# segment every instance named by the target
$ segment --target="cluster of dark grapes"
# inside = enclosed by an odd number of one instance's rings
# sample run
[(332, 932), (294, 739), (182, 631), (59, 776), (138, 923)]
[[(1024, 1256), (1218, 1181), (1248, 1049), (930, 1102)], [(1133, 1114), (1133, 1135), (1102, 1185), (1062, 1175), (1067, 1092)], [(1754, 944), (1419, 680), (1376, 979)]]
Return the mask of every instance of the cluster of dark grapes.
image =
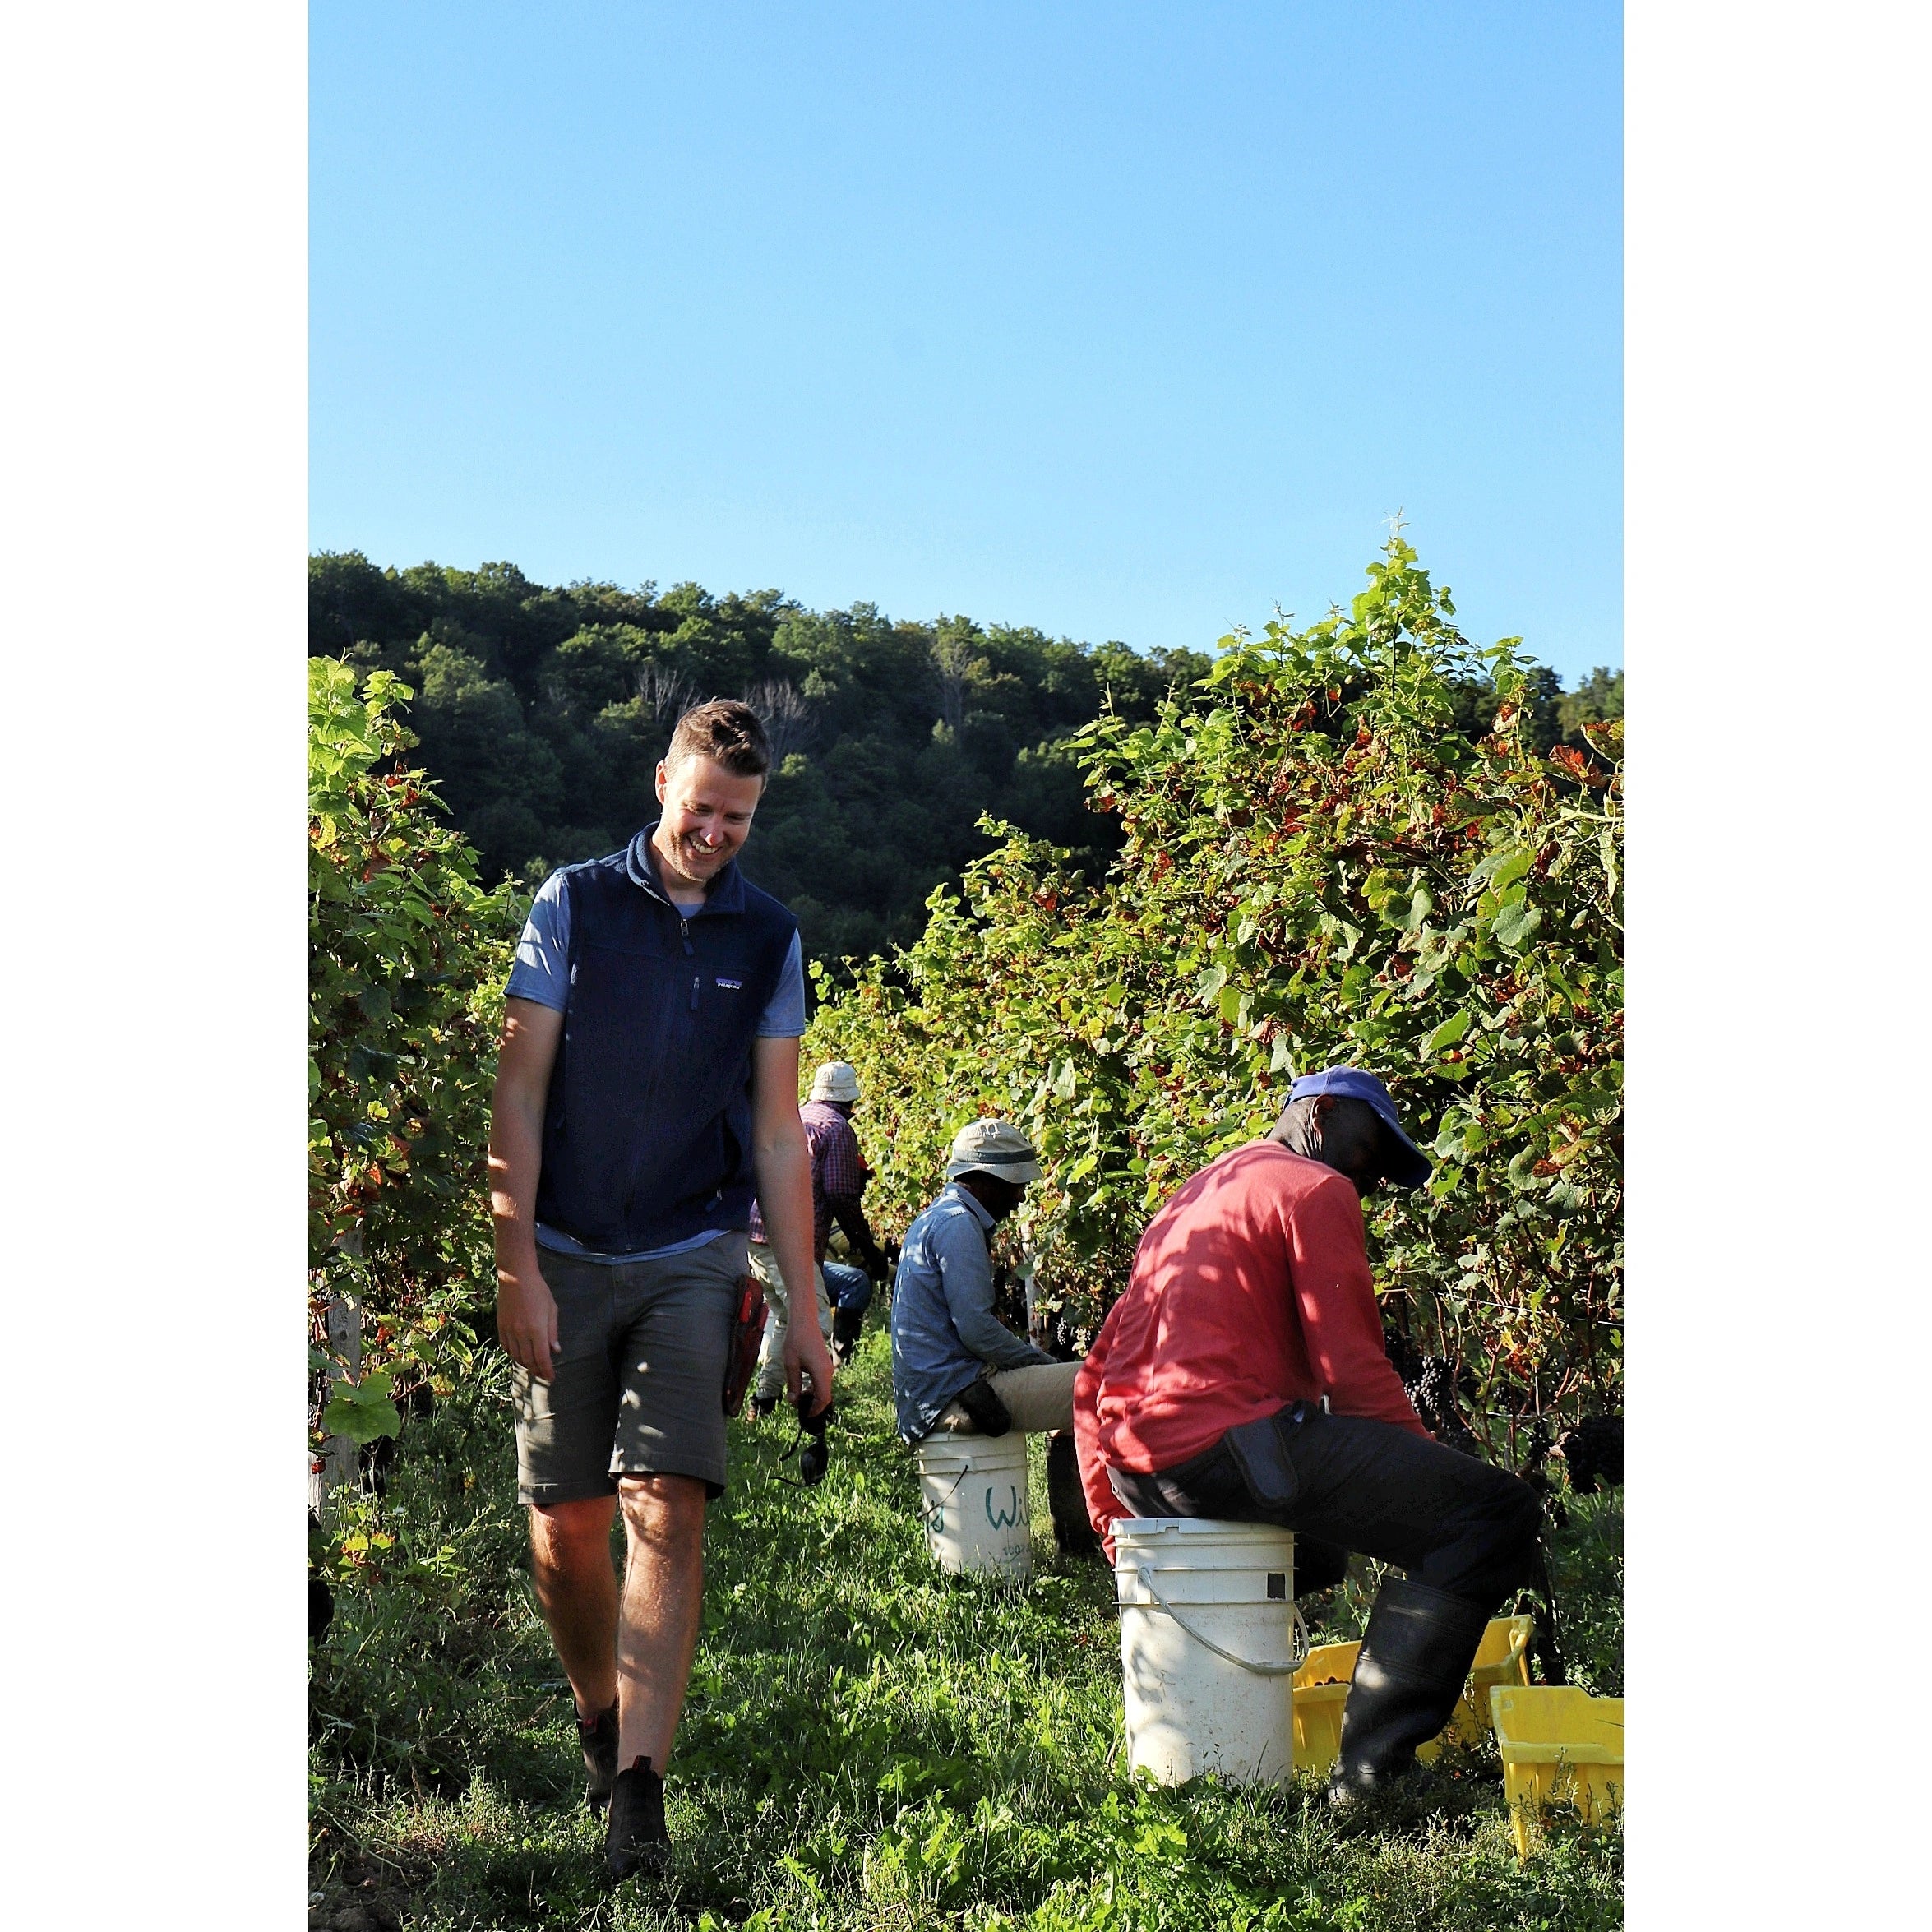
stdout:
[[(1550, 1475), (1545, 1465), (1553, 1449), (1564, 1459), (1570, 1487), (1576, 1494), (1592, 1494), (1601, 1482), (1606, 1489), (1623, 1484), (1623, 1419), (1620, 1414), (1588, 1417), (1556, 1440), (1547, 1417), (1535, 1418), (1524, 1445), (1519, 1472), (1550, 1504), (1551, 1518), (1560, 1525), (1565, 1514), (1554, 1496)], [(1453, 1358), (1423, 1353), (1407, 1334), (1391, 1325), (1384, 1326), (1384, 1350), (1420, 1418), (1438, 1440), (1470, 1454), (1480, 1454), (1476, 1439), (1463, 1420), (1460, 1401), (1475, 1398), (1474, 1378), (1466, 1368), (1458, 1372)]]
[(1555, 1443), (1555, 1434), (1546, 1417), (1535, 1417), (1524, 1444), (1518, 1474), (1540, 1497), (1546, 1521), (1556, 1528), (1565, 1528), (1569, 1520), (1567, 1509), (1555, 1492), (1547, 1461)]
[(1409, 1391), (1412, 1401), (1432, 1428), (1445, 1417), (1456, 1414), (1456, 1394), (1452, 1363), (1445, 1357), (1426, 1356)]
[(1390, 1362), (1406, 1387), (1417, 1380), (1421, 1372), (1423, 1357), (1407, 1336), (1398, 1329), (1385, 1325), (1384, 1330), (1385, 1350)]
[(1458, 1394), (1473, 1394), (1473, 1380), (1466, 1370), (1459, 1375), (1451, 1358), (1422, 1353), (1407, 1334), (1392, 1326), (1384, 1326), (1384, 1349), (1421, 1421), (1439, 1440), (1469, 1454), (1478, 1454), (1476, 1439), (1462, 1418)]
[(1600, 1481), (1607, 1490), (1623, 1484), (1623, 1419), (1620, 1414), (1587, 1417), (1574, 1429), (1565, 1433), (1558, 1446), (1568, 1470), (1571, 1487), (1577, 1494), (1593, 1494)]
[(1449, 1357), (1424, 1354), (1414, 1379), (1405, 1382), (1405, 1389), (1421, 1419), (1440, 1443), (1471, 1454), (1479, 1454), (1477, 1440), (1463, 1419), (1458, 1398), (1458, 1379), (1454, 1362)]

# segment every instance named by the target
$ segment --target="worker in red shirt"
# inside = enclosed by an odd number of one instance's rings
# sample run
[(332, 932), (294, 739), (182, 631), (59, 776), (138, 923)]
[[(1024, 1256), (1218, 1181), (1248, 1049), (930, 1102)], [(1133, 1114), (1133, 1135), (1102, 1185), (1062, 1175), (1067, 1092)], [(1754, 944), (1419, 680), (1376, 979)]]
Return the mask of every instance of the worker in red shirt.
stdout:
[(1296, 1532), (1299, 1593), (1338, 1581), (1349, 1550), (1393, 1566), (1374, 1602), (1344, 1713), (1330, 1799), (1343, 1807), (1413, 1770), (1415, 1747), (1438, 1733), (1454, 1708), (1488, 1619), (1528, 1574), (1541, 1518), (1537, 1497), (1519, 1477), (1435, 1442), (1417, 1416), (1385, 1352), (1364, 1242), (1362, 1199), (1384, 1181), (1411, 1189), (1427, 1180), (1430, 1163), (1403, 1131), (1389, 1092), (1371, 1074), (1344, 1066), (1300, 1078), (1270, 1135), (1222, 1156), (1192, 1177), (1157, 1214), (1139, 1246), (1130, 1285), (1108, 1315), (1075, 1384), (1075, 1426), (1082, 1479), (1093, 1522), (1112, 1555), (1112, 1523), (1125, 1515), (1274, 1522)]

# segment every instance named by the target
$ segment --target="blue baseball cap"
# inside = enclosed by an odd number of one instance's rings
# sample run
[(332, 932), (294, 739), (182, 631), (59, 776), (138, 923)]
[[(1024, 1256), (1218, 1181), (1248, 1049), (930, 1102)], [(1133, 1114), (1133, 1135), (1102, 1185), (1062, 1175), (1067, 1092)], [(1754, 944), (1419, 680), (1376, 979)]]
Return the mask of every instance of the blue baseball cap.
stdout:
[[(1354, 1098), (1367, 1102), (1386, 1125), (1398, 1146), (1392, 1149), (1392, 1167), (1388, 1177), (1398, 1186), (1412, 1189), (1424, 1185), (1432, 1171), (1430, 1161), (1404, 1132), (1389, 1090), (1378, 1078), (1361, 1070), (1343, 1066), (1298, 1077), (1291, 1084), (1290, 1102), (1321, 1094)], [(1404, 1160), (1402, 1149), (1411, 1158)]]

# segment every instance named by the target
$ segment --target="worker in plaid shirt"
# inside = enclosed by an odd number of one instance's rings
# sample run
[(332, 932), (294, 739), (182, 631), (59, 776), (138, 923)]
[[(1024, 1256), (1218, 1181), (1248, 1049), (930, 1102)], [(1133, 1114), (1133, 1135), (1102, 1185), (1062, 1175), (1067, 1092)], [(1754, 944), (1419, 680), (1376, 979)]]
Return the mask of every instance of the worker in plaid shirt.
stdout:
[[(866, 1219), (861, 1199), (870, 1175), (849, 1119), (862, 1097), (854, 1068), (847, 1063), (834, 1061), (817, 1069), (808, 1102), (799, 1110), (810, 1149), (814, 1223), (815, 1286), (820, 1324), (843, 1361), (849, 1360), (858, 1338), (876, 1280), (886, 1278), (887, 1261)], [(754, 1204), (751, 1223), (750, 1267), (760, 1283), (774, 1318), (767, 1329), (751, 1401), (754, 1414), (765, 1416), (775, 1407), (783, 1381), (782, 1356), (790, 1301)], [(826, 1260), (827, 1248), (834, 1221), (863, 1265), (856, 1266)]]

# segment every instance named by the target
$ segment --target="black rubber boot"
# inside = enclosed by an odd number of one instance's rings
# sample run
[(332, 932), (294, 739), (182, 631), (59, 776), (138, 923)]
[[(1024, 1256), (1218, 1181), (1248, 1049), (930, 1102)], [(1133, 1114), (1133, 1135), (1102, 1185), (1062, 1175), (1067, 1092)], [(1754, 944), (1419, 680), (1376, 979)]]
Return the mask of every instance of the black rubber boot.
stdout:
[(638, 1756), (629, 1768), (617, 1774), (612, 1791), (606, 1842), (606, 1869), (612, 1882), (619, 1882), (640, 1871), (653, 1875), (662, 1872), (669, 1862), (670, 1846), (665, 1822), (662, 1778), (652, 1768), (649, 1756)]
[(1343, 1810), (1404, 1782), (1416, 1771), (1415, 1749), (1439, 1733), (1454, 1708), (1487, 1623), (1489, 1612), (1477, 1603), (1392, 1576), (1384, 1580), (1373, 1606), (1343, 1709), (1338, 1759), (1329, 1785), (1329, 1802)]
[(1075, 1440), (1070, 1432), (1061, 1431), (1049, 1435), (1047, 1455), (1047, 1475), (1051, 1515), (1057, 1548), (1063, 1555), (1080, 1556), (1100, 1551), (1099, 1540), (1093, 1530), (1078, 1466)]
[(608, 1709), (588, 1725), (580, 1718), (577, 1724), (586, 1776), (585, 1802), (594, 1814), (606, 1808), (617, 1774), (619, 1738), (617, 1704), (615, 1699)]
[(848, 1365), (856, 1350), (863, 1327), (864, 1310), (839, 1308), (833, 1312), (832, 1343), (840, 1367)]

